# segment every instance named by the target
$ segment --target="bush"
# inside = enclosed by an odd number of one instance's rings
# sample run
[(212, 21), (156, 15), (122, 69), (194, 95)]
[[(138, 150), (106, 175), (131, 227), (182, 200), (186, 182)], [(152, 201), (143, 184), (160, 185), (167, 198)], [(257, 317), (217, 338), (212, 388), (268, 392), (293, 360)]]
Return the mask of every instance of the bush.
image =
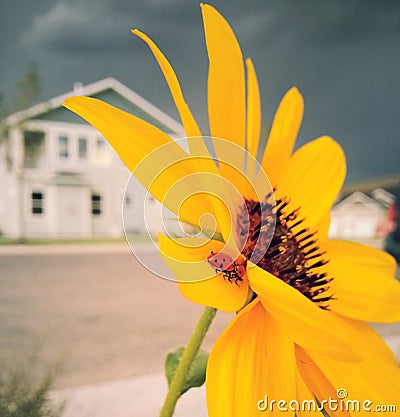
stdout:
[(62, 407), (55, 407), (50, 401), (48, 397), (49, 391), (51, 387), (53, 379), (51, 373), (47, 373), (40, 381), (34, 381), (27, 370), (24, 368), (19, 368), (6, 372), (0, 379), (0, 417), (58, 417), (61, 415)]

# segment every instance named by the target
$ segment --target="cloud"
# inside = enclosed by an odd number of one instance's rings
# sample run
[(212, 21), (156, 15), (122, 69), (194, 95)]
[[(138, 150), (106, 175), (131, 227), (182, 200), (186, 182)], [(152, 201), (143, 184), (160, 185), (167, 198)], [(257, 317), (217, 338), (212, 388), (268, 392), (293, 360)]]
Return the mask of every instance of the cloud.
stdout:
[(193, 20), (200, 17), (200, 6), (194, 7), (194, 3), (189, 7), (184, 0), (171, 0), (167, 1), (155, 0), (142, 1), (138, 0), (131, 1), (121, 0), (80, 0), (72, 2), (67, 0), (60, 0), (44, 13), (34, 17), (30, 26), (20, 36), (18, 42), (19, 46), (26, 49), (40, 49), (67, 55), (72, 53), (77, 54), (94, 53), (119, 52), (132, 47), (132, 39), (129, 35), (129, 29), (135, 27), (151, 29), (152, 35), (169, 39), (167, 35), (173, 33), (179, 28), (187, 27), (193, 24)]
[[(306, 94), (306, 115), (300, 134), (299, 144), (322, 133), (332, 134), (345, 147), (350, 164), (350, 177), (359, 178), (365, 173), (380, 175), (399, 171), (393, 157), (399, 153), (398, 129), (399, 87), (400, 58), (397, 52), (400, 44), (400, 2), (368, 0), (279, 0), (213, 0), (212, 4), (227, 18), (237, 35), (245, 55), (253, 58), (257, 69), (263, 98), (263, 112), (269, 121), (282, 94), (294, 83)], [(202, 30), (199, 0), (43, 0), (43, 7), (32, 6), (24, 12), (24, 31), (20, 35), (15, 24), (2, 28), (10, 42), (8, 65), (10, 86), (18, 72), (13, 53), (19, 52), (22, 62), (33, 58), (38, 61), (46, 81), (46, 96), (58, 94), (77, 80), (87, 83), (111, 74), (165, 110), (175, 115), (169, 93), (154, 58), (144, 43), (128, 33), (130, 28), (137, 27), (150, 35), (170, 60), (178, 75), (187, 99), (200, 124), (207, 130), (206, 97), (207, 58)], [(374, 164), (366, 168), (365, 161), (374, 158)], [(9, 7), (17, 8), (17, 3), (11, 1)], [(14, 46), (15, 38), (19, 43), (19, 49)]]
[[(300, 2), (293, 0), (280, 2), (279, 7), (275, 7), (275, 24), (280, 24), (281, 28), (280, 32), (287, 27), (291, 26), (288, 31), (294, 41), (311, 45), (330, 45), (361, 40), (366, 41), (381, 39), (393, 39), (395, 35), (399, 40), (400, 30), (399, 20), (400, 16), (400, 3), (387, 1), (380, 2), (365, 0), (342, 0), (318, 2), (314, 0), (307, 0)], [(278, 27), (270, 26), (271, 33), (278, 33)]]
[(132, 17), (119, 13), (111, 16), (105, 4), (89, 1), (71, 4), (65, 0), (57, 3), (43, 15), (36, 16), (33, 20), (31, 27), (21, 34), (18, 44), (24, 48), (39, 48), (45, 50), (67, 54), (74, 53), (82, 53), (109, 52), (113, 50), (120, 50), (128, 47), (130, 39), (128, 35), (130, 27), (132, 27)]

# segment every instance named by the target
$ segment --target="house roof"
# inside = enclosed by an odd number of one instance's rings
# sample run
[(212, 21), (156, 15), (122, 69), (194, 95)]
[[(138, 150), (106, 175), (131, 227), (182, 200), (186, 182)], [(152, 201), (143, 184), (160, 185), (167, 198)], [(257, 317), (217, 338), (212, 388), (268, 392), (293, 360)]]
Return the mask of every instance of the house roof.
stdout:
[(352, 206), (359, 206), (361, 205), (369, 208), (373, 210), (384, 207), (384, 205), (378, 200), (371, 197), (360, 191), (355, 191), (339, 202), (333, 206), (332, 211), (339, 211), (347, 207)]
[(379, 203), (373, 199), (362, 192), (358, 191), (355, 191), (355, 192), (351, 194), (338, 203), (333, 207), (333, 211), (339, 210), (343, 207), (351, 205), (362, 205), (367, 206), (372, 208), (373, 207), (379, 206)]
[(376, 200), (380, 202), (384, 206), (388, 207), (395, 202), (396, 198), (395, 195), (381, 188), (377, 188), (371, 192), (371, 196)]
[(167, 133), (181, 137), (185, 136), (184, 130), (181, 124), (136, 93), (112, 77), (110, 77), (84, 86), (80, 83), (76, 83), (73, 90), (49, 100), (42, 102), (22, 111), (9, 115), (5, 120), (7, 125), (11, 126), (27, 120), (50, 120), (82, 124), (86, 122), (78, 116), (61, 106), (63, 101), (70, 96), (81, 95), (97, 98), (102, 100), (149, 122)]

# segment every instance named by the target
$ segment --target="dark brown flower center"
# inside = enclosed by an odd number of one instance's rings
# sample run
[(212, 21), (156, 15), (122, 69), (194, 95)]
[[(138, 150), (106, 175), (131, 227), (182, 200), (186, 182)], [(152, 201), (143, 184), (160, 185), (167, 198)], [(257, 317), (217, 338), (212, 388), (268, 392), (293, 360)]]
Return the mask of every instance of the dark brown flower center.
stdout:
[(304, 219), (298, 219), (300, 209), (287, 213), (287, 200), (283, 199), (271, 201), (272, 193), (261, 202), (245, 200), (245, 204), (239, 211), (237, 218), (237, 228), (243, 255), (261, 268), (269, 272), (297, 290), (324, 309), (329, 309), (328, 303), (332, 296), (327, 294), (331, 280), (321, 268), (328, 262), (322, 258), (324, 254), (320, 251), (314, 233), (304, 226)]

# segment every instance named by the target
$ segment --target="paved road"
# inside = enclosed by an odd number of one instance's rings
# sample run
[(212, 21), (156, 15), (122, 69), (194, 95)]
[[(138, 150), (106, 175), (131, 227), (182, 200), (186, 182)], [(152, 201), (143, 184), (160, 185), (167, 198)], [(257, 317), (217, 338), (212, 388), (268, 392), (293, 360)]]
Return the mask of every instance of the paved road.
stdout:
[[(175, 283), (156, 278), (136, 260), (125, 245), (108, 247), (58, 247), (0, 248), (0, 364), (27, 357), (36, 351), (39, 357), (35, 372), (61, 364), (53, 396), (55, 400), (69, 398), (63, 417), (126, 417), (135, 416), (148, 417), (156, 415), (166, 389), (162, 371), (164, 354), (186, 341), (202, 309), (180, 296)], [(176, 416), (205, 416), (204, 389), (190, 391), (182, 400)], [(400, 357), (400, 323), (389, 326), (377, 327)], [(219, 312), (204, 345), (208, 349), (232, 317)], [(144, 261), (161, 262), (147, 248), (141, 248), (141, 254)]]
[[(175, 283), (160, 279), (151, 274), (135, 259), (126, 246), (109, 249), (99, 248), (95, 251), (83, 247), (74, 249), (70, 247), (63, 250), (38, 248), (29, 250), (23, 254), (4, 250), (0, 257), (0, 360), (5, 361), (28, 356), (34, 351), (38, 352), (39, 363), (47, 367), (62, 363), (56, 383), (58, 387), (90, 383), (162, 371), (165, 353), (185, 343), (202, 310), (201, 307), (187, 301), (181, 296)], [(230, 315), (219, 313), (204, 344), (207, 349), (230, 320)], [(155, 258), (153, 254), (144, 252), (143, 256)]]

